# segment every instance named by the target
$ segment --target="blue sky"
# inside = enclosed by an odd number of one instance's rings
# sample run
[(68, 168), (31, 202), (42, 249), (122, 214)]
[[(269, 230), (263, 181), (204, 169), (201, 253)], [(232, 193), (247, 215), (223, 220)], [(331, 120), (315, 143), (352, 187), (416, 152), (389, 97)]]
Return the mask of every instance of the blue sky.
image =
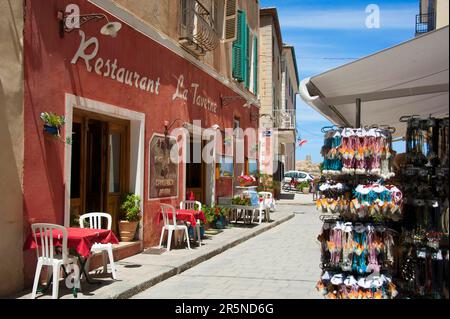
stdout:
[[(350, 62), (356, 58), (360, 58), (413, 38), (415, 31), (415, 16), (419, 10), (419, 0), (303, 0), (261, 0), (261, 7), (277, 7), (282, 30), (283, 42), (295, 46), (298, 63), (300, 80), (312, 76), (333, 68)], [(304, 160), (307, 154), (312, 156), (314, 162), (321, 162), (320, 150), (323, 142), (323, 138), (320, 129), (330, 123), (319, 114), (313, 110), (298, 97), (297, 108), (297, 126), (301, 138), (309, 140), (306, 146), (297, 149), (297, 160)], [(371, 4), (376, 4), (380, 8), (381, 20), (379, 29), (368, 29), (365, 25), (366, 15), (366, 7)], [(396, 150), (402, 151), (403, 147), (397, 144)]]

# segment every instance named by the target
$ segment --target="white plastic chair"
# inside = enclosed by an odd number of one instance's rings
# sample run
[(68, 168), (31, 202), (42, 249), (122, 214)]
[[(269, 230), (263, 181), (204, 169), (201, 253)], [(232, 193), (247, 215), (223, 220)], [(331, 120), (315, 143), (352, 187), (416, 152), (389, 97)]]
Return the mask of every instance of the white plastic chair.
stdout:
[[(31, 224), (32, 231), (37, 248), (36, 247), (37, 255), (37, 264), (33, 287), (32, 292), (31, 299), (35, 299), (42, 269), (43, 266), (47, 266), (52, 267), (53, 276), (52, 299), (58, 299), (61, 266), (76, 265), (78, 262), (77, 258), (68, 255), (68, 246), (67, 248), (68, 236), (67, 231), (65, 227), (59, 225), (38, 223), (38, 224)], [(52, 234), (54, 230), (62, 232), (62, 240), (61, 255), (57, 255), (54, 249), (57, 246), (54, 246)], [(79, 273), (75, 271), (74, 286), (78, 290), (80, 287)], [(37, 238), (37, 234), (39, 234), (39, 238)], [(75, 266), (75, 270), (79, 268)]]
[(259, 208), (257, 209), (253, 209), (253, 214), (251, 217), (252, 221), (255, 217), (258, 217), (258, 223), (261, 224), (262, 224), (264, 207), (264, 202), (260, 202), (259, 199), (259, 194), (255, 191), (245, 191), (244, 190), (243, 195), (252, 198), (252, 195), (258, 197), (258, 202)]
[[(161, 248), (164, 235), (164, 231), (168, 230), (167, 251), (170, 251), (172, 236), (172, 232), (179, 230), (184, 230), (186, 237), (188, 248), (190, 251), (190, 244), (188, 231), (188, 227), (185, 225), (178, 225), (176, 218), (176, 210), (173, 206), (165, 204), (160, 204), (164, 223), (161, 233), (159, 248)], [(172, 218), (169, 218), (170, 211), (172, 214)]]
[(275, 211), (276, 207), (275, 202), (275, 200), (272, 193), (270, 192), (259, 192), (258, 195), (263, 198), (266, 204), (267, 205), (268, 205), (271, 211)]
[[(85, 221), (88, 220), (89, 228), (92, 229), (103, 229), (102, 224), (102, 220), (105, 219), (107, 220), (107, 228), (105, 229), (111, 230), (112, 222), (111, 214), (95, 212), (93, 213), (88, 213), (83, 215), (79, 217), (80, 228), (85, 228)], [(113, 248), (111, 243), (103, 244), (99, 243), (95, 243), (91, 248), (91, 252), (101, 252), (103, 259), (103, 273), (106, 274), (107, 272), (107, 261), (106, 254), (108, 255), (109, 261), (111, 268), (111, 272), (113, 279), (117, 279), (116, 275), (116, 271), (113, 254)], [(89, 272), (89, 262), (87, 262), (86, 267), (86, 271)]]
[[(180, 202), (180, 209), (191, 210), (196, 210), (200, 212), (201, 212), (202, 206), (201, 202), (197, 201), (184, 201)], [(197, 219), (196, 227), (196, 231), (197, 239), (200, 247), (202, 244), (200, 229), (200, 220)], [(196, 207), (197, 205), (197, 209)]]

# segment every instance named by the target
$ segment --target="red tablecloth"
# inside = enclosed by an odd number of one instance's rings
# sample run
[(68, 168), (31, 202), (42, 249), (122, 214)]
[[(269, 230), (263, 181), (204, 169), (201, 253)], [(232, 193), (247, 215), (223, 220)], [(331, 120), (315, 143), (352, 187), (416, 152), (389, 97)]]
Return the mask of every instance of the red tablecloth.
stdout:
[[(93, 229), (70, 228), (66, 228), (68, 235), (68, 249), (75, 249), (78, 254), (85, 258), (89, 257), (93, 244), (98, 243), (104, 244), (109, 243), (114, 244), (118, 244), (119, 242), (117, 238), (111, 230)], [(39, 246), (35, 241), (34, 236), (32, 233), (28, 237), (23, 248), (24, 250), (35, 249)], [(62, 245), (62, 235), (61, 231), (55, 230), (53, 232), (53, 242), (54, 246), (61, 247)], [(40, 245), (40, 235), (38, 232), (36, 236)]]
[[(191, 210), (187, 210), (177, 209), (176, 212), (176, 219), (188, 222), (194, 227), (197, 225), (197, 220), (201, 220), (202, 222), (206, 224), (206, 218), (203, 212), (204, 211)], [(160, 222), (163, 218), (161, 212), (160, 215)], [(172, 218), (172, 214), (170, 213), (168, 214), (170, 219)]]

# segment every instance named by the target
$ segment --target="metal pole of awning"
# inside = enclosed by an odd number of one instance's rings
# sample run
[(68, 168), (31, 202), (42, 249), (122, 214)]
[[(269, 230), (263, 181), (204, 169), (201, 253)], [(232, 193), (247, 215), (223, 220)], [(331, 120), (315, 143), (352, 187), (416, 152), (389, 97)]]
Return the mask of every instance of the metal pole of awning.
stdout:
[(362, 102), (360, 98), (356, 99), (356, 128), (360, 128), (361, 126), (361, 102)]
[[(361, 126), (361, 106), (362, 102), (360, 98), (357, 98), (356, 101), (356, 121), (356, 128), (360, 128)], [(359, 184), (360, 178), (358, 174), (355, 174), (355, 186)]]

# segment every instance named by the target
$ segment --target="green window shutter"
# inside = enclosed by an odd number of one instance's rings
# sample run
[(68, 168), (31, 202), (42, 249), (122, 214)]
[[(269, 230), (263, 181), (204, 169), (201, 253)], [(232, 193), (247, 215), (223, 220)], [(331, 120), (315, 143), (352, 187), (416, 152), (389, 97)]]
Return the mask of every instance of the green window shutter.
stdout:
[(233, 42), (232, 53), (232, 62), (233, 70), (232, 74), (235, 79), (240, 82), (244, 82), (246, 88), (249, 88), (250, 84), (250, 55), (251, 57), (250, 48), (250, 30), (248, 27), (247, 21), (246, 12), (242, 11), (238, 11), (238, 22), (237, 39)]
[(233, 68), (232, 72), (233, 78), (240, 82), (244, 82), (244, 64), (243, 60), (245, 49), (243, 44), (245, 39), (245, 34), (243, 31), (245, 24), (245, 13), (242, 11), (238, 11), (238, 25), (237, 36), (236, 41), (233, 42), (232, 53), (232, 64)]
[(251, 42), (250, 35), (250, 30), (248, 27), (246, 19), (245, 21), (245, 47), (244, 54), (245, 52), (244, 59), (244, 76), (245, 88), (249, 89), (250, 83), (250, 64), (251, 66), (250, 59), (250, 40)]
[(232, 54), (232, 61), (233, 69), (232, 74), (233, 78), (234, 78), (239, 81), (242, 81), (243, 78), (242, 73), (242, 66), (241, 61), (242, 49), (239, 43), (235, 42), (233, 43)]
[(258, 47), (258, 39), (255, 35), (254, 40), (254, 58), (253, 63), (254, 61), (253, 70), (253, 82), (254, 88), (253, 92), (256, 96), (258, 93), (258, 56), (259, 52)]

